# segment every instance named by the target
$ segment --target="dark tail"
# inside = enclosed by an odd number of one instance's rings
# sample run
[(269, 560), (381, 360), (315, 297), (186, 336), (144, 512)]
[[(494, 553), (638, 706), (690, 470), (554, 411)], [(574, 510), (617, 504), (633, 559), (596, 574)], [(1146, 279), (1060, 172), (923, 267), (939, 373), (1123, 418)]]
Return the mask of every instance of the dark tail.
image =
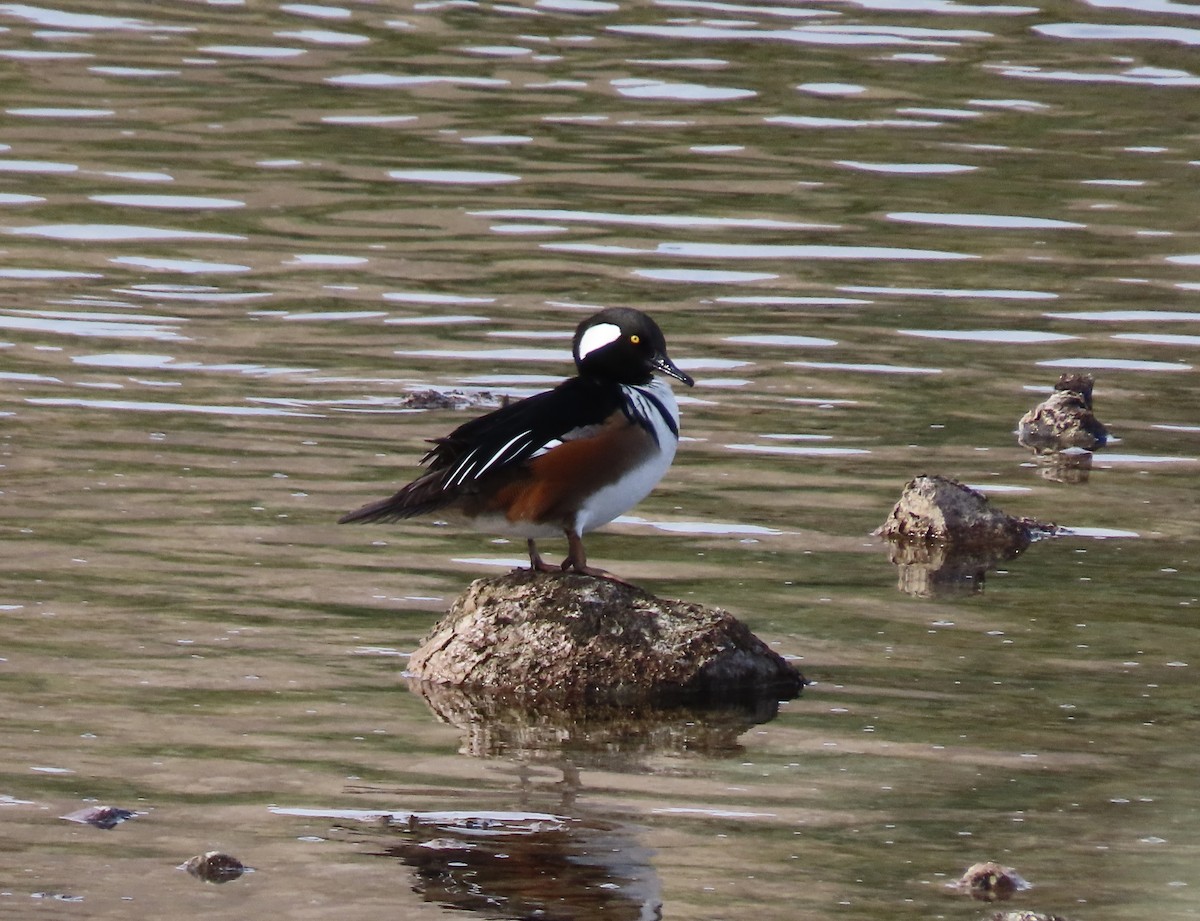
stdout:
[(338, 518), (338, 524), (359, 523), (392, 522), (433, 512), (449, 504), (456, 496), (453, 492), (447, 493), (441, 489), (441, 472), (424, 476), (407, 485), (391, 497), (373, 502)]

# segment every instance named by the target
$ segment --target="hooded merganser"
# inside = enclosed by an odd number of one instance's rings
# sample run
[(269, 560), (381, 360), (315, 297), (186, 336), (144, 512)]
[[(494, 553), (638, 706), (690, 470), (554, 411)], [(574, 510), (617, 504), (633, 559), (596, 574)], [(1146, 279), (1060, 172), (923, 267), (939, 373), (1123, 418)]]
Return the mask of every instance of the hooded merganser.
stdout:
[[(608, 308), (579, 323), (572, 342), (577, 374), (552, 389), (502, 407), (462, 425), (448, 435), (433, 441), (434, 447), (421, 459), (430, 469), (389, 498), (374, 502), (342, 517), (338, 523), (393, 521), (447, 508), (460, 512), (479, 530), (525, 538), (533, 571), (573, 571), (612, 579), (611, 574), (588, 566), (582, 536), (630, 510), (652, 490), (672, 463), (679, 437), (679, 411), (669, 384), (653, 375), (657, 371), (692, 387), (694, 380), (670, 361), (661, 328), (646, 313), (630, 308)], [(542, 561), (534, 540), (565, 533), (569, 554), (559, 567)]]

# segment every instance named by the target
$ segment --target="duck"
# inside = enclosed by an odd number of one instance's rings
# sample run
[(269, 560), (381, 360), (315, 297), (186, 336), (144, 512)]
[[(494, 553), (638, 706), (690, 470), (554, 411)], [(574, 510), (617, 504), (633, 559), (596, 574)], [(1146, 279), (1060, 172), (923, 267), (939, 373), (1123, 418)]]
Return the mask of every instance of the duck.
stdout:
[[(549, 390), (510, 403), (467, 422), (435, 440), (421, 462), (427, 469), (392, 495), (341, 516), (339, 524), (391, 522), (442, 511), (456, 514), (478, 531), (525, 539), (532, 572), (569, 572), (621, 581), (610, 572), (589, 565), (583, 537), (632, 509), (654, 489), (673, 463), (680, 436), (680, 412), (668, 378), (690, 387), (696, 382), (669, 358), (663, 331), (647, 313), (631, 307), (606, 308), (579, 323), (573, 335), (572, 350), (576, 374)], [(543, 560), (536, 541), (565, 535), (568, 553), (560, 565)]]

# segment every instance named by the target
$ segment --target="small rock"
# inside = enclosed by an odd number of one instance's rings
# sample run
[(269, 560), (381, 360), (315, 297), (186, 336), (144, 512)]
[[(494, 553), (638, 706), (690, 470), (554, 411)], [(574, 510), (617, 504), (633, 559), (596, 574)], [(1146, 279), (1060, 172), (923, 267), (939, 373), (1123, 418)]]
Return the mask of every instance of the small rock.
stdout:
[(401, 406), (406, 409), (435, 410), (455, 410), (472, 409), (484, 406), (497, 406), (503, 402), (487, 391), (472, 392), (470, 393), (458, 390), (441, 391), (433, 390), (424, 390), (411, 392), (401, 402)]
[(953, 889), (982, 901), (1004, 901), (1009, 899), (1017, 892), (1032, 888), (1030, 884), (1012, 869), (993, 862), (984, 862), (971, 865), (959, 880), (948, 885)]
[(100, 829), (109, 830), (126, 821), (136, 817), (136, 813), (122, 808), (110, 806), (91, 806), (59, 817), (64, 820), (81, 824), (87, 824)]
[(1018, 423), (1017, 437), (1020, 444), (1038, 453), (1056, 452), (1074, 448), (1090, 451), (1103, 447), (1108, 441), (1107, 428), (1095, 418), (1092, 408), (1092, 394), (1094, 383), (1093, 375), (1074, 373), (1061, 376), (1049, 398), (1022, 416)]
[(503, 576), (475, 580), (409, 659), (408, 674), (423, 681), (496, 689), (519, 698), (554, 698), (565, 703), (628, 703), (654, 701), (719, 701), (772, 694), (779, 700), (797, 696), (805, 682), (799, 672), (727, 612), (683, 602), (660, 599), (636, 587), (610, 580), (576, 574), (538, 573), (520, 569)]
[(963, 549), (980, 549), (999, 554), (1020, 552), (1037, 536), (1054, 533), (1056, 526), (1024, 518), (1015, 518), (991, 507), (983, 494), (947, 477), (922, 474), (907, 484), (888, 518), (875, 534), (896, 542), (941, 542)]
[(234, 880), (246, 873), (253, 872), (252, 868), (246, 866), (235, 857), (216, 851), (209, 852), (190, 858), (177, 868), (186, 871), (193, 876), (205, 882), (221, 884)]
[(1056, 915), (1026, 910), (1013, 910), (1015, 911), (997, 912), (991, 916), (991, 921), (1067, 921), (1063, 917)]

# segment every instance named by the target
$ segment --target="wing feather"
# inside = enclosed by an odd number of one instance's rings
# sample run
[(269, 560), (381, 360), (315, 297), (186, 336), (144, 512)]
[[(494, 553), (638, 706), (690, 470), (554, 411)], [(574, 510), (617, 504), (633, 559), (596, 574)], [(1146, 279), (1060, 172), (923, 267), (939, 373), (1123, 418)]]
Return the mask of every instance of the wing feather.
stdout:
[(499, 476), (521, 466), (548, 446), (574, 430), (599, 425), (623, 404), (619, 388), (593, 379), (575, 377), (567, 380), (555, 388), (510, 404), (469, 421), (437, 440), (422, 459), (428, 470), (392, 496), (367, 505), (342, 517), (339, 523), (391, 521), (432, 512), (476, 491), (482, 479)]

